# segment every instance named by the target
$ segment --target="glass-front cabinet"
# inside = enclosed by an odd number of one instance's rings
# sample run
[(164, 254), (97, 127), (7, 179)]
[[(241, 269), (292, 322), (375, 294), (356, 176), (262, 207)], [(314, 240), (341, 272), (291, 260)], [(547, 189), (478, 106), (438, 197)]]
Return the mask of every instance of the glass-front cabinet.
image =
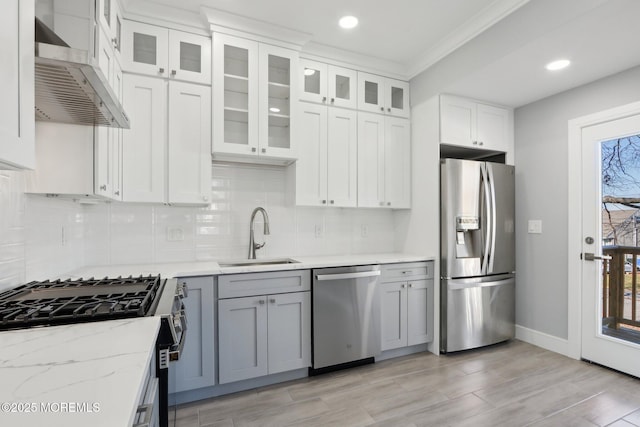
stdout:
[(300, 74), (299, 72), (301, 92), (300, 99), (307, 101), (321, 103), (334, 106), (346, 108), (357, 108), (357, 71), (305, 59), (300, 59)]
[(232, 36), (215, 33), (213, 37), (213, 92), (213, 108), (214, 126), (213, 149), (214, 158), (220, 158), (226, 155), (255, 156), (265, 159), (295, 159), (294, 143), (292, 130), (295, 120), (292, 116), (292, 99), (295, 100), (297, 85), (291, 70), (297, 69), (297, 52), (291, 50)]
[(410, 114), (409, 91), (409, 83), (362, 72), (358, 72), (358, 109), (371, 112), (409, 118)]

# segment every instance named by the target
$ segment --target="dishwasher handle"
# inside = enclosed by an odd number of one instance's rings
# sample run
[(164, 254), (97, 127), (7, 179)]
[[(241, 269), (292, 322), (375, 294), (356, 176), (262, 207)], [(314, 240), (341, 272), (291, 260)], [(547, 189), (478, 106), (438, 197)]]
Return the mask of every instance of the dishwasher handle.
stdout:
[(378, 270), (374, 271), (370, 271), (349, 273), (329, 274), (320, 275), (316, 275), (316, 279), (319, 281), (325, 281), (340, 280), (361, 278), (370, 277), (380, 276), (381, 272)]

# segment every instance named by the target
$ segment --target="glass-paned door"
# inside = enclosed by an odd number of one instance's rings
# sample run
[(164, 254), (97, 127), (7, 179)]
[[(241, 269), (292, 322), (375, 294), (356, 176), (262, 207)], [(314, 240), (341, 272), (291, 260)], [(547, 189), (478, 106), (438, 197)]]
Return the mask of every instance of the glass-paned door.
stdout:
[(582, 357), (590, 360), (636, 376), (640, 376), (640, 324), (638, 292), (640, 247), (638, 233), (640, 226), (640, 115), (612, 120), (582, 129), (582, 227), (583, 231), (582, 272)]

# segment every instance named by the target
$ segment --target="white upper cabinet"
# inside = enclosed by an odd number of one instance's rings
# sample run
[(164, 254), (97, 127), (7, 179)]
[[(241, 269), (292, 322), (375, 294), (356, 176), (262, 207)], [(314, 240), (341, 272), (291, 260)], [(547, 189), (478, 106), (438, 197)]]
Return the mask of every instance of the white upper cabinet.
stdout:
[(410, 176), (410, 122), (406, 119), (389, 117), (368, 113), (358, 113), (358, 207), (410, 208), (411, 181)]
[(168, 150), (168, 192), (167, 199), (168, 203), (191, 204), (204, 204), (210, 202), (211, 188), (211, 87), (174, 81), (169, 81)]
[(214, 157), (230, 158), (224, 155), (240, 156), (245, 159), (252, 158), (257, 162), (270, 159), (294, 160), (296, 156), (293, 132), (295, 121), (292, 100), (297, 99), (297, 82), (291, 70), (297, 70), (298, 52), (241, 38), (215, 33), (213, 37), (213, 118), (214, 122), (213, 151)]
[(440, 95), (440, 142), (444, 144), (506, 152), (513, 152), (513, 113), (511, 109), (495, 106), (464, 98), (448, 95)]
[(133, 21), (125, 20), (123, 30), (124, 35), (122, 44), (123, 68), (127, 71), (205, 84), (211, 84), (211, 40), (207, 37)]
[(123, 201), (134, 202), (164, 202), (165, 188), (165, 158), (167, 127), (167, 89), (165, 80), (127, 74), (124, 77), (124, 85), (123, 106), (131, 118), (131, 128), (123, 131), (124, 135), (123, 144)]
[(28, 1), (9, 0), (3, 3), (3, 12), (0, 18), (0, 34), (3, 41), (2, 57), (4, 62), (0, 82), (0, 91), (2, 98), (0, 105), (0, 169), (6, 168), (31, 169), (35, 168), (35, 130), (34, 97), (34, 2)]
[(301, 59), (299, 76), (300, 78), (300, 99), (302, 100), (346, 108), (357, 108), (357, 71), (305, 59)]
[(300, 145), (299, 156), (295, 166), (296, 170), (296, 205), (321, 206), (356, 207), (357, 201), (357, 112), (352, 110), (328, 107), (302, 101), (299, 108), (300, 127)]
[(123, 21), (119, 3), (117, 0), (99, 0), (97, 3), (98, 11), (97, 9), (98, 21), (102, 30), (107, 38), (109, 44), (112, 48), (116, 57), (120, 60), (122, 41), (122, 31)]
[(408, 118), (410, 117), (409, 83), (376, 75), (360, 72), (358, 72), (358, 109), (360, 110)]

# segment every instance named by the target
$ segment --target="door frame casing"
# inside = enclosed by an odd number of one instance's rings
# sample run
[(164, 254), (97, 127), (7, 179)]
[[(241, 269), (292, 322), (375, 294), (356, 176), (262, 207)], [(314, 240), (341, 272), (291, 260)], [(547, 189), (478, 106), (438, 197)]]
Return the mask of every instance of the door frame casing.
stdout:
[(565, 355), (577, 359), (581, 359), (582, 335), (582, 261), (580, 257), (582, 250), (582, 145), (582, 132), (583, 128), (600, 124), (640, 114), (640, 102), (632, 103), (569, 120), (568, 125), (568, 193), (567, 197), (568, 209), (567, 225), (568, 237), (568, 274), (567, 278), (568, 290), (568, 328), (567, 347)]

